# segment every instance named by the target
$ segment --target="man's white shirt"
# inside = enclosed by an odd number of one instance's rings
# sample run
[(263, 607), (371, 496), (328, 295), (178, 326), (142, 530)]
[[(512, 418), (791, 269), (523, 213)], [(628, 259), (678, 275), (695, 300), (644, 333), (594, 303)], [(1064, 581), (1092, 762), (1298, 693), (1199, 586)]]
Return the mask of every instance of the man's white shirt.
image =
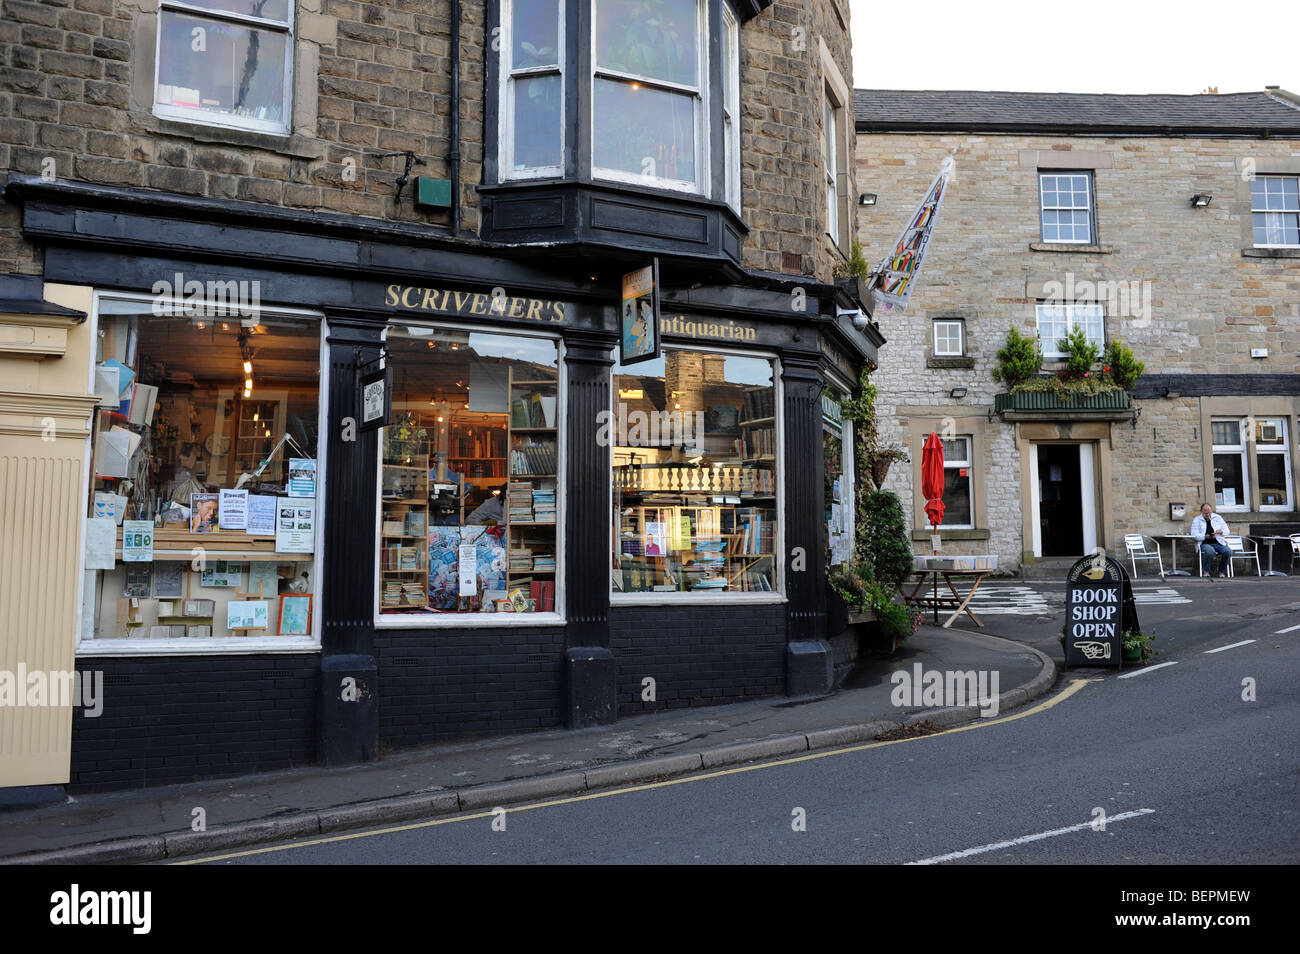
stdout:
[[(1200, 543), (1205, 542), (1207, 537), (1206, 521), (1203, 515), (1199, 514), (1192, 521), (1190, 535)], [(1210, 519), (1210, 530), (1216, 538), (1213, 542), (1224, 542), (1219, 537), (1228, 533), (1228, 526), (1222, 517), (1216, 513), (1212, 513)]]

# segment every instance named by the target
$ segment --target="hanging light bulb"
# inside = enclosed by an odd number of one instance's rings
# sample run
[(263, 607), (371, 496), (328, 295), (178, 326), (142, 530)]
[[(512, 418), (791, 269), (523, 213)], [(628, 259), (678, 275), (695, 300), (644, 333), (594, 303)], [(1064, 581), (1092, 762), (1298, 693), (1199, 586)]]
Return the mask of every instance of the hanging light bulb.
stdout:
[(251, 389), (246, 388), (243, 393), (243, 398), (249, 398), (251, 395)]
[(252, 364), (250, 360), (245, 360), (243, 363), (243, 370), (246, 375), (251, 375), (252, 371)]
[(253, 415), (252, 419), (254, 422), (258, 422), (259, 418), (259, 412), (255, 411)]

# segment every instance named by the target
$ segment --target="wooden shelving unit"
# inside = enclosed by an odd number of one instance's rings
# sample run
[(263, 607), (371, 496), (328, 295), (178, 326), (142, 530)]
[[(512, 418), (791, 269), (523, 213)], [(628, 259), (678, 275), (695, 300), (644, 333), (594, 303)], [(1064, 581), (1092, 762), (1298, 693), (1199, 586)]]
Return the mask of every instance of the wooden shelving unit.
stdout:
[(428, 608), (428, 514), (429, 508), (428, 455), (426, 449), (423, 455), (412, 455), (412, 465), (384, 463), (382, 471), (382, 510), (380, 540), (380, 609)]
[[(517, 378), (511, 368), (508, 391), (510, 404), (507, 435), (508, 471), (503, 509), (507, 531), (507, 592), (522, 588), (525, 597), (535, 600), (535, 612), (554, 611), (557, 552), (559, 447), (558, 438), (558, 378), (530, 379)], [(540, 515), (549, 515), (550, 519), (535, 519)]]

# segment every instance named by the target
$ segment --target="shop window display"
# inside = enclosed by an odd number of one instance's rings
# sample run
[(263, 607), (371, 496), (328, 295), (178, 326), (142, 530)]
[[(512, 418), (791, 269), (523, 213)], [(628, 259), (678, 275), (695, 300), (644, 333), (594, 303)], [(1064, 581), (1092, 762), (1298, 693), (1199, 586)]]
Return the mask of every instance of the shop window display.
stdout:
[(776, 551), (779, 540), (776, 503), (779, 448), (773, 362), (764, 358), (668, 349), (656, 360), (614, 368), (614, 405), (598, 434), (612, 445), (613, 489), (611, 589), (615, 593), (771, 593), (778, 590)]
[(394, 326), (386, 338), (393, 368), (393, 423), (383, 430), (380, 484), (378, 610), (381, 617), (484, 613), (557, 613), (559, 495), (560, 486), (558, 349), (554, 340), (453, 329)]
[(314, 553), (322, 510), (318, 463), (320, 328), (315, 319), (215, 308), (168, 314), (151, 302), (104, 297), (100, 302), (93, 383), (100, 401), (94, 420), (91, 480), (87, 514), (82, 640), (201, 640), (228, 637), (311, 637), (311, 604), (316, 594)]

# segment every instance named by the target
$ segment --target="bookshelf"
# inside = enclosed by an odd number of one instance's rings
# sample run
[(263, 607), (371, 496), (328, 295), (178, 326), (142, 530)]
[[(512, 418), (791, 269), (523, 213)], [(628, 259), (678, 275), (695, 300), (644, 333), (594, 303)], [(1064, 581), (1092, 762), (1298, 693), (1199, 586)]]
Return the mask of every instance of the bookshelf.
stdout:
[(558, 379), (554, 371), (545, 376), (537, 369), (527, 369), (520, 377), (512, 367), (509, 377), (510, 408), (506, 433), (508, 474), (503, 512), (507, 529), (507, 594), (519, 588), (527, 599), (534, 599), (534, 612), (554, 612), (557, 565), (557, 544), (559, 452), (558, 437)]
[(775, 511), (769, 508), (741, 505), (738, 498), (721, 495), (701, 499), (688, 495), (672, 499), (660, 494), (647, 494), (642, 503), (622, 507), (618, 519), (616, 552), (622, 592), (725, 591), (774, 591), (774, 563)]
[(384, 462), (382, 473), (382, 512), (380, 536), (381, 609), (427, 608), (429, 487), (428, 472), (428, 455), (426, 447), (422, 453), (403, 455), (401, 464)]

